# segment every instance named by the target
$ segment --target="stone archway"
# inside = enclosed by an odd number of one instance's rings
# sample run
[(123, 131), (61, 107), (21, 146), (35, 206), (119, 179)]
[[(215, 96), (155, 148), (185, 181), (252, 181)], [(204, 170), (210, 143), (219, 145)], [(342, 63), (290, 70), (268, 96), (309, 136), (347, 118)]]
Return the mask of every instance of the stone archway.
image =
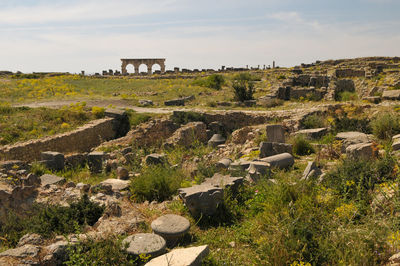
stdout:
[(127, 70), (126, 68), (129, 64), (133, 65), (135, 70), (135, 74), (139, 74), (139, 66), (144, 63), (147, 67), (148, 73), (150, 76), (152, 73), (152, 69), (153, 65), (157, 64), (160, 66), (161, 72), (161, 73), (165, 73), (165, 61), (166, 59), (155, 58), (153, 59), (121, 59), (122, 62), (121, 69), (122, 74), (127, 74)]

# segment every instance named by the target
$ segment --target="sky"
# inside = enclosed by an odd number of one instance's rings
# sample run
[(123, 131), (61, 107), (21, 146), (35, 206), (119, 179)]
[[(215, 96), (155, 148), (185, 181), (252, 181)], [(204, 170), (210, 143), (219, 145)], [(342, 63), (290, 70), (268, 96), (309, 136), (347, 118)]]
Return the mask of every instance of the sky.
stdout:
[[(236, 67), (272, 65), (273, 60), (277, 65), (289, 67), (318, 60), (349, 58), (369, 56), (400, 56), (400, 0), (394, 0), (140, 0), (67, 0), (0, 0), (0, 70), (29, 72), (38, 71), (65, 71), (77, 73), (84, 69), (87, 73), (100, 72), (106, 69), (120, 69), (121, 63), (120, 58), (166, 58), (166, 69), (172, 69), (176, 67), (194, 69), (212, 68), (217, 69), (223, 65)], [(140, 71), (147, 71), (143, 65)]]

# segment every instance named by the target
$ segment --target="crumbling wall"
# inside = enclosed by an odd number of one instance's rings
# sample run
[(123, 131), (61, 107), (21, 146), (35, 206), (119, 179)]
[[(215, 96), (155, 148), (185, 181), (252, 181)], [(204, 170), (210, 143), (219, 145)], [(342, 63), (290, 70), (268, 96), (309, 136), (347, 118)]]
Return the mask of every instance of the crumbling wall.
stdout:
[(365, 70), (347, 69), (336, 69), (335, 71), (335, 75), (337, 78), (341, 78), (358, 77), (365, 77), (366, 73)]
[(116, 118), (105, 118), (93, 121), (73, 131), (44, 138), (5, 146), (0, 148), (0, 158), (4, 160), (18, 160), (29, 161), (40, 160), (40, 153), (44, 151), (55, 151), (63, 153), (86, 152), (99, 145), (104, 141), (112, 139), (116, 137)]

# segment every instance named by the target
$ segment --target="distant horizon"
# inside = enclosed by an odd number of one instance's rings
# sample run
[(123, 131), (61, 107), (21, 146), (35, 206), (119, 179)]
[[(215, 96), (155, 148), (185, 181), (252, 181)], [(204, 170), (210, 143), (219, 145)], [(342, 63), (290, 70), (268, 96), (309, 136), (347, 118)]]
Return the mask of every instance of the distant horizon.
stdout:
[(177, 67), (191, 69), (211, 68), (216, 69), (223, 65), (233, 67), (270, 65), (274, 60), (278, 66), (288, 67), (320, 60), (357, 58), (378, 55), (393, 57), (400, 54), (400, 19), (397, 14), (400, 9), (400, 1), (388, 0), (321, 1), (317, 0), (250, 0), (245, 2), (237, 0), (204, 1), (182, 0), (153, 0), (149, 1), (127, 0), (106, 1), (102, 0), (61, 0), (57, 1), (43, 0), (0, 1), (0, 69), (27, 73), (34, 72), (67, 72), (76, 73), (84, 70), (89, 73), (101, 72), (106, 69), (120, 69), (120, 58), (162, 57), (167, 59), (166, 64), (168, 70)]
[[(193, 70), (196, 69), (200, 70), (207, 69), (212, 69), (216, 71), (220, 69), (223, 65), (226, 68), (232, 68), (230, 67), (239, 68), (245, 68), (248, 66), (249, 69), (254, 68), (260, 67), (260, 70), (262, 70), (264, 65), (267, 67), (270, 66), (272, 69), (273, 61), (269, 64), (252, 65), (233, 66), (225, 65), (221, 64), (219, 67), (211, 68), (198, 67), (192, 68), (183, 68), (178, 66), (169, 67), (167, 63), (168, 59), (166, 58), (166, 71), (173, 71), (175, 67), (178, 67), (180, 70), (185, 69)], [(14, 73), (19, 72), (28, 74), (31, 73), (62, 73), (79, 74), (83, 71), (85, 71), (85, 74), (92, 74), (99, 73), (101, 74), (103, 70), (108, 70), (112, 69), (114, 71), (121, 71), (121, 66), (118, 68), (104, 68), (97, 71), (89, 72), (83, 69), (76, 71), (55, 71), (51, 70), (45, 71), (38, 71), (32, 70), (34, 71), (25, 72), (17, 70), (18, 71), (13, 71), (6, 69), (0, 69), (0, 71), (10, 71)], [(382, 57), (393, 58), (400, 57), (400, 56), (383, 56), (379, 55), (377, 56), (354, 57), (344, 58), (331, 58), (322, 60), (318, 59), (312, 62), (302, 62), (296, 65), (284, 66), (280, 65), (275, 61), (277, 68), (289, 68), (299, 66), (304, 63), (305, 64), (310, 64), (315, 63), (318, 61), (322, 62), (332, 60), (350, 60), (354, 59), (373, 58), (378, 58)], [(141, 65), (141, 72), (147, 72), (143, 68), (144, 65)], [(153, 68), (153, 73), (155, 70), (159, 70), (159, 67)], [(130, 65), (129, 74), (133, 70)], [(153, 59), (154, 58), (147, 58), (143, 58), (139, 59)], [(132, 57), (128, 59), (133, 59)], [(138, 59), (140, 58), (136, 58), (134, 59)]]

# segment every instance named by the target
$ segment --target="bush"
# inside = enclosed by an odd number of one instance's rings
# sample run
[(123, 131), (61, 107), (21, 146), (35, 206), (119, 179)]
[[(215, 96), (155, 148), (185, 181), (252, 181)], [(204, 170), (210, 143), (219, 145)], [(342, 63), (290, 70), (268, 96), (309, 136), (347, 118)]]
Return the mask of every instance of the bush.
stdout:
[(103, 213), (104, 207), (96, 203), (90, 201), (88, 196), (85, 194), (77, 203), (71, 203), (69, 207), (57, 206), (48, 206), (38, 205), (34, 206), (33, 211), (25, 217), (21, 217), (11, 213), (9, 214), (4, 223), (0, 223), (0, 237), (6, 239), (10, 246), (15, 246), (20, 238), (25, 234), (29, 232), (39, 234), (46, 238), (50, 238), (56, 234), (60, 235), (74, 233), (85, 225), (94, 225)]
[(234, 76), (234, 81), (259, 81), (262, 79), (258, 77), (250, 74), (251, 73), (246, 72), (245, 73), (241, 73)]
[(225, 82), (225, 80), (223, 76), (222, 75), (214, 74), (207, 78), (208, 83), (208, 87), (217, 90), (221, 90), (222, 86)]
[(249, 81), (242, 80), (238, 80), (233, 82), (232, 86), (234, 90), (235, 100), (242, 102), (249, 100), (253, 100), (254, 86), (253, 82)]
[(180, 125), (186, 124), (190, 122), (198, 122), (198, 121), (202, 122), (206, 122), (204, 115), (196, 112), (188, 111), (184, 111), (182, 112), (173, 112), (171, 119), (174, 123), (176, 123)]
[(143, 257), (136, 257), (132, 256), (125, 252), (122, 243), (122, 239), (118, 239), (114, 237), (111, 238), (105, 239), (98, 241), (89, 238), (86, 242), (80, 241), (75, 245), (68, 246), (67, 250), (68, 256), (68, 260), (63, 264), (72, 266), (100, 265), (140, 265), (148, 260)]
[(138, 113), (130, 109), (126, 110), (127, 114), (128, 114), (129, 120), (131, 127), (135, 127), (142, 123), (144, 123), (150, 120), (151, 119), (151, 115), (147, 113)]
[(286, 78), (286, 76), (282, 74), (278, 76), (277, 79), (278, 80), (285, 80)]
[(178, 170), (162, 167), (164, 166), (155, 165), (144, 168), (142, 174), (134, 179), (133, 180), (130, 187), (134, 200), (141, 202), (148, 200), (150, 202), (155, 200), (161, 202), (169, 199), (175, 194), (180, 187), (181, 182), (184, 180), (183, 174)]
[(105, 109), (105, 108), (94, 106), (92, 108), (92, 113), (96, 118), (100, 118), (104, 117)]
[(303, 155), (308, 155), (315, 152), (314, 148), (312, 146), (308, 140), (302, 135), (299, 135), (295, 137), (293, 141), (293, 152), (294, 154), (302, 156)]
[(340, 93), (339, 92), (338, 99), (340, 101), (353, 101), (358, 100), (358, 96), (356, 92), (353, 92), (345, 91)]
[(393, 171), (396, 165), (396, 162), (394, 158), (390, 156), (374, 161), (368, 160), (369, 161), (358, 159), (348, 159), (344, 160), (333, 170), (328, 173), (324, 179), (324, 183), (335, 190), (344, 200), (355, 200), (366, 205), (368, 205), (371, 199), (371, 192), (377, 184), (383, 183), (389, 180), (393, 180), (395, 177), (395, 172)]
[(319, 114), (308, 115), (305, 119), (304, 118), (301, 122), (301, 127), (305, 129), (321, 128), (326, 126), (325, 123), (325, 118), (323, 115)]
[(375, 136), (380, 139), (388, 140), (389, 139), (393, 136), (400, 133), (400, 118), (397, 114), (389, 113), (379, 113), (371, 122), (372, 131)]
[(334, 132), (359, 131), (367, 134), (371, 133), (371, 129), (370, 122), (367, 118), (350, 118), (346, 116), (348, 115), (345, 115), (341, 117), (335, 117), (334, 120), (332, 128)]

